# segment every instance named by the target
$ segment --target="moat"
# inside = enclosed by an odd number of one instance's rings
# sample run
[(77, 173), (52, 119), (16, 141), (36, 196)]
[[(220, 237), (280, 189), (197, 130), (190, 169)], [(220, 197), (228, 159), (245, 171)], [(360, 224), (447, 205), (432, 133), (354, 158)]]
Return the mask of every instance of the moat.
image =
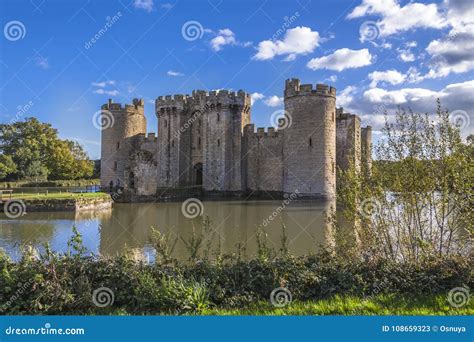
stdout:
[[(67, 242), (73, 233), (71, 228), (75, 225), (83, 237), (84, 244), (91, 253), (106, 255), (115, 255), (131, 248), (136, 256), (151, 261), (155, 258), (149, 240), (151, 226), (155, 227), (163, 233), (169, 233), (177, 241), (173, 255), (179, 259), (187, 259), (189, 255), (185, 242), (192, 238), (193, 234), (203, 234), (202, 250), (211, 240), (213, 250), (220, 248), (223, 253), (237, 252), (241, 245), (241, 254), (248, 256), (254, 255), (257, 251), (256, 232), (263, 228), (268, 233), (268, 245), (276, 250), (281, 247), (282, 225), (285, 224), (289, 250), (295, 255), (299, 255), (316, 252), (329, 238), (330, 228), (325, 215), (335, 203), (318, 201), (295, 201), (286, 206), (282, 201), (250, 201), (229, 200), (225, 201), (203, 201), (203, 216), (188, 218), (183, 215), (181, 208), (182, 202), (125, 204), (116, 203), (111, 210), (79, 212), (31, 212), (17, 219), (8, 219), (1, 213), (0, 218), (0, 246), (16, 261), (20, 256), (20, 246), (24, 244), (36, 245), (40, 250), (45, 243), (49, 243), (52, 250), (67, 252)], [(206, 232), (201, 228), (202, 217), (209, 216), (212, 226)]]

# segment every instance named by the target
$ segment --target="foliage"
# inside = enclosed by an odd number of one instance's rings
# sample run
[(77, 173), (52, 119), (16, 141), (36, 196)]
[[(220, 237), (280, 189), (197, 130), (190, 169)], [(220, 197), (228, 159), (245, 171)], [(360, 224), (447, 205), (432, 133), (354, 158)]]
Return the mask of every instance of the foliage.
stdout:
[(80, 179), (76, 180), (53, 180), (41, 182), (24, 181), (20, 181), (0, 182), (0, 189), (9, 189), (21, 187), (82, 187), (94, 185), (98, 185), (101, 181), (98, 179)]
[[(79, 233), (75, 230), (69, 243), (70, 251), (64, 254), (53, 253), (47, 245), (42, 254), (31, 248), (24, 248), (22, 260), (13, 263), (0, 249), (0, 314), (103, 314), (121, 312), (146, 314), (153, 313), (175, 314), (194, 313), (209, 313), (213, 308), (228, 310), (238, 308), (243, 310), (255, 308), (256, 303), (268, 302), (273, 289), (284, 285), (291, 292), (294, 302), (306, 305), (320, 301), (336, 302), (331, 310), (313, 306), (315, 312), (352, 314), (367, 310), (366, 301), (373, 303), (373, 313), (393, 313), (388, 302), (382, 305), (376, 301), (386, 298), (403, 298), (405, 303), (415, 303), (419, 297), (444, 298), (451, 289), (460, 286), (473, 287), (470, 262), (464, 258), (457, 257), (434, 258), (415, 263), (408, 261), (402, 262), (391, 259), (373, 259), (369, 261), (341, 258), (331, 253), (324, 252), (311, 256), (294, 257), (288, 254), (277, 257), (242, 260), (232, 255), (223, 255), (216, 261), (194, 260), (183, 263), (169, 258), (163, 259), (159, 258), (152, 264), (137, 260), (127, 254), (113, 257), (88, 256), (83, 246)], [(92, 295), (95, 289), (107, 286), (114, 294), (114, 303), (104, 308), (94, 305)], [(341, 304), (340, 298), (357, 298), (355, 304)], [(448, 304), (438, 303), (443, 311), (452, 313), (461, 312), (454, 308), (445, 310)], [(166, 247), (158, 234), (160, 248)], [(398, 310), (397, 300), (393, 299), (394, 310)]]
[(7, 177), (7, 175), (15, 173), (17, 171), (17, 167), (13, 160), (11, 156), (8, 155), (0, 154), (0, 179), (3, 179)]
[(450, 122), (449, 112), (442, 110), (439, 102), (435, 116), (400, 110), (395, 114), (395, 123), (389, 123), (386, 113), (386, 123), (383, 131), (385, 138), (374, 148), (378, 161), (372, 171), (359, 174), (352, 165), (347, 171), (340, 171), (341, 179), (338, 189), (339, 203), (343, 205), (345, 216), (358, 227), (353, 252), (356, 246), (365, 257), (380, 256), (414, 262), (435, 256), (454, 255), (467, 255), (471, 248), (473, 213), (474, 183), (472, 138), (468, 138), (468, 146), (462, 141), (459, 129)]
[(24, 121), (20, 121), (9, 124), (0, 124), (0, 153), (10, 158), (16, 166), (16, 170), (11, 170), (2, 178), (15, 179), (26, 179), (30, 178), (35, 180), (47, 177), (53, 180), (62, 179), (75, 179), (86, 178), (92, 176), (94, 165), (88, 158), (82, 147), (77, 143), (72, 141), (59, 139), (57, 130), (53, 128), (50, 124), (40, 122), (34, 118), (28, 118)]

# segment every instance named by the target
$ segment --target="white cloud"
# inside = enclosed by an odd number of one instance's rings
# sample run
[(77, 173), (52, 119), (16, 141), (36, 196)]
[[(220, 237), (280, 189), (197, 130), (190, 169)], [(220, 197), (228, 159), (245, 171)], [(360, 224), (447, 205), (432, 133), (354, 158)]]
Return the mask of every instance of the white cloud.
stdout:
[(109, 80), (111, 81), (96, 82), (92, 82), (91, 85), (95, 87), (103, 88), (107, 86), (108, 85), (115, 85), (115, 81), (113, 80)]
[(331, 75), (327, 80), (334, 83), (335, 82), (337, 81), (337, 75)]
[(270, 107), (275, 107), (283, 105), (283, 101), (284, 101), (283, 97), (279, 97), (275, 95), (270, 97), (265, 100), (264, 101), (265, 105), (266, 105)]
[(142, 9), (148, 12), (151, 12), (153, 9), (154, 5), (153, 0), (134, 0), (133, 6), (138, 9)]
[(307, 63), (307, 67), (313, 70), (322, 69), (326, 69), (340, 71), (351, 68), (357, 68), (369, 65), (372, 63), (372, 56), (367, 49), (356, 50), (352, 50), (347, 48), (342, 48), (329, 55), (318, 58), (313, 58)]
[(410, 50), (406, 49), (397, 49), (399, 59), (404, 62), (412, 62), (415, 60), (415, 56), (414, 55)]
[[(384, 118), (382, 114), (386, 110), (390, 118), (397, 109), (398, 106), (415, 111), (425, 113), (434, 113), (436, 109), (436, 99), (439, 98), (443, 107), (451, 111), (461, 110), (467, 112), (472, 123), (474, 119), (474, 98), (472, 95), (474, 92), (474, 79), (466, 82), (451, 84), (438, 91), (424, 88), (405, 88), (389, 91), (379, 88), (375, 88), (367, 90), (360, 96), (355, 96), (353, 89), (344, 90), (337, 97), (337, 103), (345, 107), (349, 107), (351, 112), (360, 113), (364, 125), (369, 124), (373, 125), (375, 131), (381, 129), (384, 123)], [(463, 135), (473, 134), (473, 125), (471, 125), (462, 131)]]
[(217, 36), (211, 40), (211, 46), (214, 51), (220, 51), (224, 45), (235, 45), (236, 43), (235, 34), (229, 29), (222, 29), (218, 31), (218, 36)]
[(119, 92), (118, 90), (107, 90), (100, 88), (101, 89), (97, 89), (93, 92), (96, 94), (105, 95), (116, 96), (120, 93)]
[(255, 92), (251, 94), (251, 104), (253, 104), (259, 100), (262, 100), (265, 96), (263, 94), (256, 92)]
[(372, 103), (376, 103), (393, 104), (397, 105), (404, 104), (410, 102), (418, 101), (419, 99), (424, 98), (431, 96), (435, 96), (436, 92), (427, 89), (419, 88), (406, 88), (398, 90), (388, 91), (384, 89), (379, 88), (369, 89), (370, 90), (365, 91), (363, 95), (365, 99)]
[(258, 45), (257, 53), (252, 57), (257, 60), (269, 60), (281, 55), (286, 55), (286, 61), (295, 59), (297, 55), (304, 55), (313, 52), (320, 42), (320, 37), (318, 31), (313, 31), (308, 27), (295, 27), (295, 28), (287, 30), (283, 39), (274, 41), (270, 40), (261, 41)]
[(40, 56), (35, 59), (36, 63), (36, 67), (37, 66), (42, 69), (48, 69), (49, 67), (49, 63), (48, 59), (42, 56)]
[(353, 86), (348, 86), (339, 93), (338, 93), (336, 97), (337, 105), (339, 107), (344, 107), (350, 105), (353, 100), (354, 96), (353, 97), (354, 93), (359, 89), (357, 87)]
[(468, 25), (451, 30), (448, 35), (440, 39), (431, 41), (426, 49), (426, 51), (430, 54), (431, 58), (430, 62), (432, 69), (426, 77), (433, 78), (448, 76), (451, 73), (462, 73), (474, 69), (474, 24)]
[(370, 83), (370, 87), (373, 88), (377, 86), (379, 82), (386, 82), (395, 85), (403, 83), (406, 79), (406, 75), (402, 74), (396, 70), (389, 70), (385, 71), (374, 71), (368, 75), (369, 79), (373, 82)]
[(168, 72), (167, 70), (167, 75), (170, 76), (176, 77), (183, 76), (185, 75), (183, 73), (171, 70), (169, 70)]
[(438, 8), (437, 4), (425, 4), (413, 2), (409, 2), (405, 6), (401, 6), (397, 0), (363, 0), (361, 4), (355, 8), (346, 18), (351, 19), (369, 16), (379, 16), (381, 19), (377, 22), (380, 36), (384, 37), (418, 28), (431, 28), (440, 29), (446, 27), (448, 23), (442, 12)]

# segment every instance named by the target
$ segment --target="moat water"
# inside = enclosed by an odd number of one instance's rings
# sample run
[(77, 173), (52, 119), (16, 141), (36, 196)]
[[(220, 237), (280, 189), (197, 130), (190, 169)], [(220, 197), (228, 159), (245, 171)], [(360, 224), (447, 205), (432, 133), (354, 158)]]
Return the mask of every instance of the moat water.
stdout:
[[(84, 245), (90, 253), (112, 256), (130, 249), (137, 258), (154, 261), (154, 251), (150, 243), (151, 226), (169, 235), (172, 241), (177, 240), (174, 251), (174, 257), (184, 260), (188, 259), (190, 254), (187, 245), (192, 237), (202, 236), (201, 252), (211, 249), (211, 254), (219, 250), (224, 253), (240, 252), (243, 257), (250, 257), (256, 254), (257, 248), (256, 234), (260, 229), (267, 233), (268, 246), (280, 250), (284, 224), (290, 253), (299, 255), (316, 252), (331, 239), (331, 227), (326, 216), (334, 207), (334, 202), (308, 201), (293, 201), (288, 204), (282, 201), (249, 201), (228, 200), (224, 201), (204, 201), (202, 215), (195, 218), (188, 218), (182, 213), (182, 202), (158, 203), (114, 204), (112, 210), (79, 212), (30, 212), (17, 219), (10, 219), (0, 213), (0, 248), (4, 249), (15, 261), (21, 257), (20, 249), (21, 245), (34, 245), (41, 251), (45, 243), (49, 243), (51, 249), (55, 251), (67, 252), (67, 242), (72, 235), (72, 227), (75, 226), (82, 235)], [(201, 223), (204, 217), (210, 217), (210, 228), (204, 229)]]

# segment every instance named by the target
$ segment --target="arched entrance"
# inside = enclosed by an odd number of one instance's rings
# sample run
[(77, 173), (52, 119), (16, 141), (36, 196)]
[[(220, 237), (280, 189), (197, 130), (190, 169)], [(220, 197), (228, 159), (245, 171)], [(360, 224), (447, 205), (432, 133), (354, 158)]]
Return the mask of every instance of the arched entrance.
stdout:
[(194, 165), (194, 175), (195, 185), (197, 185), (201, 186), (203, 182), (203, 168), (202, 163), (198, 163)]

